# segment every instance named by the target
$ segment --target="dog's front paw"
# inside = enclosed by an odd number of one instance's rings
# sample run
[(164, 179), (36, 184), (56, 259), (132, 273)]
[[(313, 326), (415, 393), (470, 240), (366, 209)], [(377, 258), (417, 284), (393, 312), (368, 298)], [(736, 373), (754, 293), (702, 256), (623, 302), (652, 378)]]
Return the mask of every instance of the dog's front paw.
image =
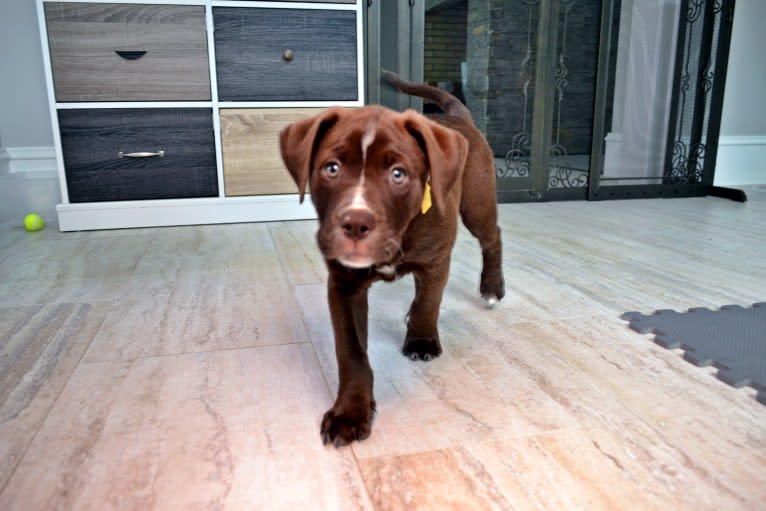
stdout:
[(410, 337), (408, 336), (405, 340), (402, 349), (402, 353), (409, 358), (414, 361), (420, 360), (425, 361), (429, 361), (441, 355), (442, 349), (438, 338), (430, 338)]
[(321, 435), (324, 446), (331, 443), (336, 447), (346, 446), (354, 441), (360, 441), (370, 437), (373, 414), (375, 410), (375, 401), (344, 407), (336, 405), (325, 413), (321, 425)]

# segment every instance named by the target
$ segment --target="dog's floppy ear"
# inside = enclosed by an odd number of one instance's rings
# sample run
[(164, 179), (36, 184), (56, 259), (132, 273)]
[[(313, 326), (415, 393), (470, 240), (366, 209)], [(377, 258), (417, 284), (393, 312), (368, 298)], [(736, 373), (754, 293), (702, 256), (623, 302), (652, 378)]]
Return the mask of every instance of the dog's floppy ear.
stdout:
[(458, 180), (464, 168), (468, 153), (468, 142), (465, 137), (456, 131), (440, 125), (413, 111), (408, 111), (403, 114), (405, 118), (405, 128), (418, 142), (426, 156), (434, 205), (440, 212), (444, 212), (447, 195)]
[(300, 204), (303, 202), (307, 183), (309, 179), (314, 156), (319, 143), (328, 129), (333, 125), (346, 113), (342, 107), (335, 107), (324, 111), (312, 117), (294, 123), (284, 128), (280, 133), (280, 150), (283, 161), (298, 187)]

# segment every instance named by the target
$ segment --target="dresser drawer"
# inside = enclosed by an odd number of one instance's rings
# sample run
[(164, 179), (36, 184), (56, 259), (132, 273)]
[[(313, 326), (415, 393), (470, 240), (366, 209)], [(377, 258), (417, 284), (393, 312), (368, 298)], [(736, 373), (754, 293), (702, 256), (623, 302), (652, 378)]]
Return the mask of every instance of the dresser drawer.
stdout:
[[(212, 110), (202, 108), (148, 109), (100, 109), (62, 110), (58, 112), (66, 177), (70, 202), (84, 202), (205, 197), (218, 196), (218, 192)], [(159, 154), (163, 156), (136, 157), (144, 153)]]
[(224, 101), (353, 101), (358, 99), (356, 20), (356, 11), (312, 9), (214, 7), (213, 12), (215, 31), (215, 47), (219, 100)]
[(228, 196), (286, 194), (297, 193), (298, 189), (282, 162), (279, 146), (279, 131), (291, 123), (318, 113), (323, 109), (316, 108), (296, 108), (292, 109), (221, 109), (221, 130), (223, 154), (225, 191)]
[(113, 101), (206, 100), (211, 99), (205, 16), (204, 6), (83, 3), (45, 3), (45, 12), (56, 96), (58, 102)]

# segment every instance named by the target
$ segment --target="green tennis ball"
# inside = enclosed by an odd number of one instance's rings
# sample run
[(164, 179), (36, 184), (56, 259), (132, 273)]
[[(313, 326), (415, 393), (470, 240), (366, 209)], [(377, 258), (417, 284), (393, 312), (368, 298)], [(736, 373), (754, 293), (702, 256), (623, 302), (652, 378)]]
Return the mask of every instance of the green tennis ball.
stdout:
[(38, 214), (32, 213), (25, 216), (24, 221), (24, 226), (27, 231), (32, 232), (39, 231), (43, 229), (44, 225), (43, 219)]

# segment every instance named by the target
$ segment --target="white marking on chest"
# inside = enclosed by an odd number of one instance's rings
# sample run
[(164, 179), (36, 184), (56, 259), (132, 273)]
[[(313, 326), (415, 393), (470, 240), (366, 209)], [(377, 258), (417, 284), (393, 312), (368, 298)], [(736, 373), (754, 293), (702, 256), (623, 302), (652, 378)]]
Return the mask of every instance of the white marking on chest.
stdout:
[(396, 268), (392, 265), (388, 264), (386, 265), (382, 265), (377, 267), (376, 270), (380, 273), (389, 277), (395, 275), (396, 271)]

